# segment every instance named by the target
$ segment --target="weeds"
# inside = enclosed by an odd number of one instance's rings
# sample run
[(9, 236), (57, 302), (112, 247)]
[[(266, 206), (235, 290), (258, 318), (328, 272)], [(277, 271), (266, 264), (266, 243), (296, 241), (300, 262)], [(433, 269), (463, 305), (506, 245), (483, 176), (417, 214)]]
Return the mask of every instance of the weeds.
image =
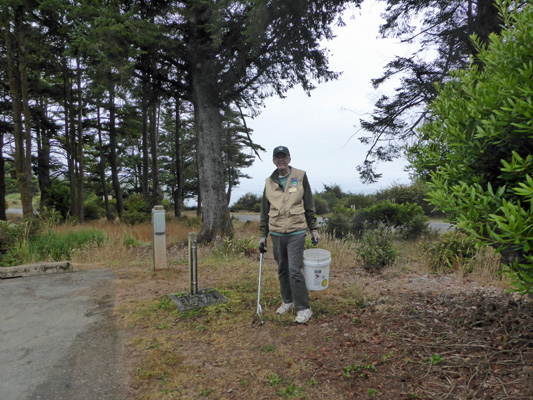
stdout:
[(291, 383), (288, 387), (284, 389), (279, 391), (279, 395), (280, 395), (286, 398), (301, 397), (305, 396), (305, 389), (297, 386), (293, 383)]
[(221, 244), (217, 248), (220, 255), (227, 258), (227, 257), (237, 255), (241, 255), (250, 256), (257, 253), (258, 245), (255, 241), (254, 237), (237, 240), (234, 235), (231, 239), (224, 237)]

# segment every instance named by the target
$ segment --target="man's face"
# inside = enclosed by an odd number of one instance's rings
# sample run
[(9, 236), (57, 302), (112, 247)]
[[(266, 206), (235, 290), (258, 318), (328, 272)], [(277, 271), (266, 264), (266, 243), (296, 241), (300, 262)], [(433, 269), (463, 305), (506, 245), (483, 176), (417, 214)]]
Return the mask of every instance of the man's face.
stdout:
[(281, 174), (285, 176), (284, 172), (287, 172), (289, 164), (291, 160), (291, 158), (284, 153), (278, 153), (273, 159), (273, 161), (276, 166), (276, 167)]

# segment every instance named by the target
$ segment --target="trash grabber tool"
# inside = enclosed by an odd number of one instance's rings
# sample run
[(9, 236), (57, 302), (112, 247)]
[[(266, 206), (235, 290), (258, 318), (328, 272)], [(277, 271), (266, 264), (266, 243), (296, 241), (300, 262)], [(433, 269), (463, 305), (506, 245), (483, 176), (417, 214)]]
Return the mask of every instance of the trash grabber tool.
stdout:
[(259, 271), (258, 290), (257, 307), (256, 311), (260, 321), (260, 325), (263, 325), (263, 320), (262, 309), (260, 304), (261, 292), (262, 269), (263, 257), (263, 253), (261, 250), (260, 255), (260, 264)]

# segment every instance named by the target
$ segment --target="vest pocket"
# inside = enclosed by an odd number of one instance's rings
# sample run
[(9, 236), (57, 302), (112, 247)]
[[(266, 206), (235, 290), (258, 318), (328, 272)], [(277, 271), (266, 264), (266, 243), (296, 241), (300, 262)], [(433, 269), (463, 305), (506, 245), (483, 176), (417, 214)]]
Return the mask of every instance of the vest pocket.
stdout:
[(305, 212), (303, 205), (299, 205), (293, 207), (288, 214), (288, 225), (291, 231), (294, 231), (306, 229), (307, 223), (306, 225)]

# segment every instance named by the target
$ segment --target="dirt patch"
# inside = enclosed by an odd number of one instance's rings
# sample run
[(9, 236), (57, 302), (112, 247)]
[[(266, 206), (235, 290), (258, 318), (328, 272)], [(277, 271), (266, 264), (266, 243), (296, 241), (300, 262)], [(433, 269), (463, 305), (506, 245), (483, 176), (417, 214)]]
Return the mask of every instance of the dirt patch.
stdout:
[[(255, 311), (257, 270), (253, 261), (249, 266), (229, 272), (212, 267), (202, 277), (205, 286), (215, 287), (228, 298), (228, 303), (189, 313), (177, 313), (164, 299), (164, 295), (188, 288), (186, 265), (177, 265), (164, 272), (132, 272), (126, 269), (118, 273), (117, 289), (118, 309), (125, 329), (134, 380), (132, 387), (136, 399), (268, 399), (293, 398), (322, 399), (517, 399), (524, 400), (533, 398), (533, 306), (530, 299), (504, 293), (503, 289), (482, 286), (456, 275), (429, 275), (397, 271), (375, 277), (354, 266), (333, 272), (330, 288), (322, 292), (311, 292), (314, 315), (308, 324), (298, 325), (293, 322), (294, 315), (275, 317), (275, 310), (280, 301), (274, 265), (265, 264), (263, 295), (264, 325), (252, 324)], [(353, 286), (369, 287), (370, 298), (355, 298)]]

